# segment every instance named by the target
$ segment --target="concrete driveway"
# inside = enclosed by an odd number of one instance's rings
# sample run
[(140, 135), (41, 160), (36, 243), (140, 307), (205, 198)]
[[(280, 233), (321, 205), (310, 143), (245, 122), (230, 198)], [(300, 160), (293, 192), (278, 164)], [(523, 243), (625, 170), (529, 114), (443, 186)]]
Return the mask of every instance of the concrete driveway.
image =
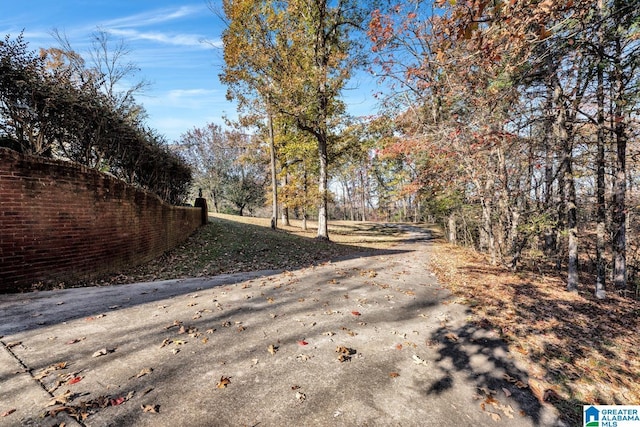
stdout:
[(137, 426), (562, 426), (552, 408), (537, 401), (526, 387), (527, 376), (495, 332), (473, 324), (466, 306), (458, 304), (427, 269), (429, 250), (428, 236), (415, 234), (406, 242), (385, 253), (337, 261), (290, 272), (268, 271), (193, 279), (0, 296), (0, 426), (38, 425)]

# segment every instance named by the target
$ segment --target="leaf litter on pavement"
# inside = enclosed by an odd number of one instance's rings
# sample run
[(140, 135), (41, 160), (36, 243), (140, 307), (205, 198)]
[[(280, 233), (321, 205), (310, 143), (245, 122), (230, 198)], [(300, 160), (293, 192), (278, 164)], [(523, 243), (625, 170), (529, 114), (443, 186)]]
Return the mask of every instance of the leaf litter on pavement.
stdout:
[[(375, 304), (388, 303), (396, 303), (403, 298), (410, 299), (415, 299), (416, 295), (416, 290), (404, 288), (404, 285), (389, 285), (384, 276), (385, 272), (373, 272), (373, 270), (356, 270), (354, 271), (345, 271), (340, 273), (341, 281), (346, 281), (349, 275), (354, 275), (365, 281), (367, 286), (371, 286), (376, 292), (386, 292), (386, 298), (380, 298), (380, 302), (372, 299), (358, 298), (355, 296), (344, 297), (349, 294), (340, 294), (340, 300), (354, 305), (348, 307), (343, 305), (339, 306), (332, 306), (328, 304), (319, 310), (317, 314), (327, 314), (331, 316), (326, 319), (331, 320), (331, 324), (320, 322), (317, 318), (320, 329), (316, 329), (316, 333), (321, 334), (321, 330), (333, 329), (339, 333), (338, 337), (345, 340), (343, 345), (336, 347), (332, 357), (328, 352), (322, 353), (315, 350), (320, 346), (328, 342), (333, 343), (335, 332), (326, 332), (321, 343), (317, 344), (316, 336), (311, 336), (311, 333), (304, 334), (302, 329), (289, 332), (294, 333), (299, 337), (304, 336), (309, 336), (309, 338), (299, 339), (292, 342), (283, 340), (281, 344), (277, 336), (268, 338), (273, 344), (268, 345), (267, 349), (271, 356), (275, 356), (278, 351), (282, 349), (282, 353), (275, 357), (266, 359), (265, 363), (261, 362), (257, 369), (268, 369), (269, 363), (273, 363), (279, 360), (283, 360), (283, 356), (289, 355), (291, 358), (291, 345), (297, 343), (298, 346), (305, 346), (305, 350), (309, 349), (308, 353), (293, 355), (297, 360), (304, 361), (308, 361), (313, 357), (317, 357), (310, 364), (314, 363), (319, 358), (333, 359), (334, 364), (336, 352), (339, 362), (345, 362), (351, 360), (351, 357), (355, 355), (362, 356), (357, 351), (349, 346), (355, 344), (347, 340), (355, 339), (356, 340), (363, 337), (357, 337), (358, 333), (350, 329), (351, 323), (357, 323), (359, 332), (366, 330), (376, 330), (376, 321), (369, 321), (370, 310)], [(171, 335), (162, 342), (161, 347), (169, 347), (176, 351), (178, 346), (186, 346), (191, 349), (193, 345), (197, 345), (197, 341), (179, 339), (181, 336), (194, 334), (197, 337), (201, 333), (195, 328), (187, 325), (180, 321), (176, 320), (166, 327), (166, 333)], [(260, 284), (260, 286), (273, 287), (273, 296), (267, 297), (266, 302), (274, 307), (282, 303), (283, 299), (276, 291), (281, 292), (287, 292), (286, 286), (295, 283), (293, 280), (286, 284), (284, 280), (277, 283), (266, 279), (264, 284)], [(207, 334), (211, 335), (211, 339), (218, 339), (231, 331), (235, 334), (236, 332), (241, 332), (245, 330), (245, 326), (236, 322), (237, 328), (229, 328), (234, 324), (229, 320), (225, 320), (222, 325), (221, 331), (213, 335), (214, 328), (207, 329)], [(412, 359), (411, 353), (407, 354), (404, 352), (398, 352), (398, 357), (404, 357), (409, 361), (413, 360), (416, 364), (428, 366), (428, 362), (415, 354)], [(119, 395), (117, 396), (108, 396), (107, 402), (107, 406), (115, 406), (125, 403), (128, 400)], [(231, 384), (231, 376), (222, 375), (215, 385), (215, 388), (221, 389), (226, 388)], [(390, 367), (388, 371), (383, 372), (383, 375), (393, 378), (399, 378), (395, 381), (401, 381), (403, 377), (409, 378), (411, 375), (403, 375), (401, 379), (396, 367)], [(414, 334), (411, 330), (402, 331), (401, 337), (405, 339), (404, 344), (407, 348), (411, 347), (415, 348), (416, 344), (406, 340), (408, 335)], [(229, 305), (220, 296), (220, 302), (214, 300), (215, 304), (214, 311), (217, 307), (218, 311), (226, 310)], [(287, 319), (287, 311), (278, 309), (278, 314), (272, 313), (271, 319), (278, 321), (282, 318)], [(304, 401), (308, 396), (301, 391), (296, 391), (296, 400), (299, 402)], [(92, 408), (102, 408), (106, 406), (100, 406), (101, 401), (96, 402), (90, 400), (85, 403)], [(150, 408), (157, 407), (144, 402), (141, 406), (143, 412), (154, 412)], [(448, 341), (453, 342), (457, 341), (458, 337), (453, 332), (445, 337)], [(297, 302), (301, 304), (310, 303), (312, 299), (310, 298), (297, 298)], [(234, 386), (229, 388), (229, 393), (241, 386), (241, 381), (236, 384), (234, 379)], [(196, 316), (200, 316), (207, 313), (206, 308), (196, 311)], [(300, 327), (309, 327), (308, 325), (315, 326), (317, 322), (309, 322), (307, 323), (301, 323)], [(352, 364), (341, 364), (339, 369), (351, 369)], [(395, 280), (399, 281), (406, 272), (396, 273)], [(251, 304), (255, 299), (257, 304), (258, 298), (250, 298), (246, 301)], [(337, 279), (331, 286), (336, 285), (341, 285)], [(252, 291), (258, 288), (258, 283), (256, 282)], [(259, 365), (256, 358), (252, 366)], [(249, 334), (253, 328), (251, 328), (244, 334)], [(264, 351), (265, 347), (261, 346), (259, 351)], [(243, 289), (247, 289), (251, 286), (244, 285)], [(362, 318), (368, 322), (358, 322)], [(359, 303), (356, 307), (355, 303), (356, 299)], [(233, 375), (233, 372), (227, 371), (227, 373)], [(495, 415), (501, 415), (495, 410)], [(142, 377), (138, 374), (135, 379)], [(202, 327), (209, 327), (198, 323)], [(190, 307), (195, 304), (186, 304)], [(398, 344), (401, 349), (403, 344)], [(317, 301), (319, 307), (321, 301)], [(253, 296), (259, 295), (254, 292)], [(199, 307), (202, 307), (202, 300)], [(313, 345), (308, 345), (310, 341)], [(342, 326), (339, 322), (343, 322)], [(268, 341), (263, 345), (267, 345)], [(501, 416), (505, 416), (503, 412)], [(148, 375), (149, 372), (143, 375)], [(97, 407), (94, 405), (98, 403)]]

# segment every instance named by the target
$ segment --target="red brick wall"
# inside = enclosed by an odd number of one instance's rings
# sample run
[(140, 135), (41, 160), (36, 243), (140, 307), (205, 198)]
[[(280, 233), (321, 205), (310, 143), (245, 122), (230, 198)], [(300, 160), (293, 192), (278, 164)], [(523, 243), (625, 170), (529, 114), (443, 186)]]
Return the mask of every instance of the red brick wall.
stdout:
[(202, 222), (201, 209), (171, 206), (156, 196), (131, 186), (113, 177), (82, 166), (62, 161), (23, 155), (0, 147), (0, 292), (29, 289), (36, 283), (76, 282), (144, 262), (158, 256), (186, 239)]

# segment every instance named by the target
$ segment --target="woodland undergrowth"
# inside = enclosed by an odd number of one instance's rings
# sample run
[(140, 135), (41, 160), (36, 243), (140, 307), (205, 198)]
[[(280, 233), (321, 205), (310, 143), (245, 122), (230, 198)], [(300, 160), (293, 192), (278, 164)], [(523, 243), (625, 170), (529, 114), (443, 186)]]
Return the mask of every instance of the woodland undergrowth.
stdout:
[(565, 281), (560, 272), (540, 274), (539, 270), (514, 273), (506, 268), (491, 266), (487, 258), (472, 249), (454, 246), (441, 241), (434, 244), (431, 268), (441, 282), (449, 287), (457, 298), (457, 302), (468, 305), (472, 313), (472, 321), (483, 328), (495, 329), (507, 343), (512, 354), (528, 367), (529, 379), (528, 385), (541, 403), (554, 405), (569, 421), (580, 422), (582, 404), (640, 404), (640, 339), (637, 332), (640, 328), (640, 301), (609, 291), (606, 300), (598, 300), (593, 296), (594, 278), (585, 273), (580, 276), (581, 285), (576, 293), (565, 291)]

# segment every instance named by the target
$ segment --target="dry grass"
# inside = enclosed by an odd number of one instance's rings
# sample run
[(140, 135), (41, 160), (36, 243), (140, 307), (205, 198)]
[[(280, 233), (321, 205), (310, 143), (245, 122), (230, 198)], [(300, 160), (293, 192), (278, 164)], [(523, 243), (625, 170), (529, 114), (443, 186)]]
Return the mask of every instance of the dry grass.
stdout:
[(290, 270), (360, 253), (390, 248), (403, 239), (403, 233), (397, 227), (365, 222), (330, 222), (330, 242), (315, 239), (317, 231), (315, 223), (309, 222), (307, 231), (302, 230), (300, 221), (292, 221), (291, 226), (281, 227), (276, 231), (270, 230), (270, 219), (216, 214), (212, 214), (208, 225), (200, 228), (183, 244), (152, 261), (87, 283), (91, 285), (109, 285), (159, 280), (209, 276), (227, 273), (274, 269)]
[[(449, 286), (461, 303), (469, 305), (473, 313), (473, 321), (480, 325), (497, 330), (508, 345), (511, 352), (529, 367), (529, 386), (539, 399), (555, 405), (573, 426), (581, 422), (581, 409), (583, 404), (640, 404), (640, 302), (610, 292), (606, 301), (599, 301), (593, 297), (593, 285), (581, 287), (578, 293), (566, 292), (563, 277), (559, 275), (543, 275), (526, 272), (515, 274), (506, 269), (490, 266), (486, 258), (471, 250), (439, 242), (433, 245), (433, 259), (431, 267), (441, 282)], [(581, 277), (583, 284), (594, 280), (589, 277)]]
[[(358, 248), (384, 249), (392, 247), (404, 238), (402, 231), (395, 227), (390, 226), (378, 223), (354, 221), (330, 221), (328, 225), (330, 239), (334, 244), (354, 246)], [(312, 239), (316, 237), (317, 233), (317, 223), (314, 221), (307, 221), (307, 230), (302, 230), (302, 220), (290, 219), (290, 226), (284, 226), (280, 220), (278, 222), (278, 229), (296, 236)], [(270, 227), (270, 219), (266, 218), (243, 217), (221, 214), (210, 214), (210, 218), (231, 221), (238, 223), (249, 224), (262, 227), (266, 229)]]

